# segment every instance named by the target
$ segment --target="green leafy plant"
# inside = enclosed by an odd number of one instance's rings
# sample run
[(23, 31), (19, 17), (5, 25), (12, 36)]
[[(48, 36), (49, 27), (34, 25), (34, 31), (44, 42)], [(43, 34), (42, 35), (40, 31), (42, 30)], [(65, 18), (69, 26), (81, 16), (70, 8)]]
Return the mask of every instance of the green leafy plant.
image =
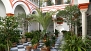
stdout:
[(51, 41), (51, 45), (55, 45), (56, 37), (53, 35), (52, 34)]
[(35, 14), (30, 15), (31, 18), (33, 18), (32, 21), (35, 21), (41, 24), (43, 28), (43, 34), (42, 34), (43, 36), (46, 32), (48, 27), (52, 21), (52, 14), (53, 16), (54, 12), (47, 12), (43, 14), (42, 11), (41, 12), (38, 8), (37, 10), (37, 13)]
[(28, 25), (30, 25), (30, 22), (29, 21), (33, 18), (29, 18), (29, 15), (24, 14), (26, 13), (21, 13), (20, 15), (20, 13), (16, 16), (16, 20), (17, 20), (19, 24), (18, 23), (19, 26), (18, 27), (23, 29), (23, 32), (21, 33), (26, 34), (24, 33), (28, 32)]
[(34, 35), (30, 32), (26, 32), (25, 34), (26, 38), (32, 38), (33, 36)]
[[(91, 40), (85, 39), (87, 40), (82, 40), (82, 38), (81, 37), (77, 37), (74, 33), (74, 35), (69, 35), (71, 36), (66, 35), (67, 38), (67, 36), (69, 37), (64, 40), (65, 43), (62, 45), (62, 51), (86, 51), (90, 50), (91, 46), (90, 42), (91, 44)], [(71, 34), (71, 33), (70, 32), (70, 34)]]
[[(7, 51), (10, 51), (10, 46), (11, 48), (12, 43), (16, 41), (16, 38), (18, 40), (20, 36), (20, 33), (18, 29), (18, 22), (17, 22), (15, 17), (9, 16), (11, 17), (4, 17), (6, 18), (0, 17), (0, 36), (1, 34), (3, 38), (1, 40), (3, 40), (3, 42), (2, 44), (4, 45), (4, 43), (7, 48), (4, 49), (7, 49)], [(1, 43), (2, 41), (0, 41)]]
[[(77, 5), (72, 5), (74, 6), (68, 5), (70, 6), (66, 6), (64, 10), (59, 10), (57, 14), (57, 17), (61, 17), (64, 18), (64, 21), (67, 22), (68, 25), (72, 25), (68, 27), (71, 29), (70, 31), (72, 31), (73, 26), (74, 27), (76, 27), (74, 26), (79, 24), (77, 23), (79, 19), (79, 17), (81, 14), (79, 9)], [(80, 22), (80, 21), (79, 20), (79, 22)]]
[(46, 40), (46, 42), (44, 42), (44, 43), (46, 47), (50, 47), (51, 45), (51, 41), (48, 37)]
[(50, 0), (48, 0), (47, 3), (48, 7), (49, 6), (53, 5), (52, 1)]
[(38, 43), (38, 40), (35, 38), (34, 37), (31, 41), (33, 47), (34, 44)]
[(59, 32), (56, 28), (54, 34), (58, 36)]

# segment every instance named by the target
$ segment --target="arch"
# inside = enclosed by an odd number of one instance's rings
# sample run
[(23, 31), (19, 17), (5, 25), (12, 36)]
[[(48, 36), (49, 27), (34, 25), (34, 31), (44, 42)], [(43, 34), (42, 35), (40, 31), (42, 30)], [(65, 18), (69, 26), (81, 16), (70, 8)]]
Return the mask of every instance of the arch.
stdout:
[(32, 14), (36, 14), (37, 12), (38, 11), (34, 10), (33, 9)]
[(9, 1), (10, 0), (1, 0), (3, 3), (5, 7), (6, 13), (12, 13), (12, 7)]
[(17, 5), (14, 11), (14, 15), (22, 14), (26, 14), (26, 13), (23, 7), (19, 5)]
[(16, 2), (13, 7), (13, 13), (14, 13), (16, 6), (21, 5), (19, 6), (23, 7), (24, 10), (26, 14), (27, 14), (31, 13), (28, 11), (30, 11), (28, 7), (26, 6), (27, 5), (22, 2)]

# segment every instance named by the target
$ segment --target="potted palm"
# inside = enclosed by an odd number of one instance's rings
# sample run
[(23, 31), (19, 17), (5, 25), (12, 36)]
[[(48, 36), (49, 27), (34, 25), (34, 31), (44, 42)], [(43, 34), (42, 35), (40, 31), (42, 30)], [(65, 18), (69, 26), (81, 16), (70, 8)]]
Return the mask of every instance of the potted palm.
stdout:
[(45, 47), (42, 47), (41, 50), (44, 51), (50, 51), (51, 41), (48, 37), (45, 42), (44, 41)]
[(50, 51), (50, 49), (52, 42), (50, 35), (49, 34), (51, 33), (46, 33), (45, 36), (47, 38), (43, 39), (45, 40), (44, 43), (44, 47), (40, 48), (44, 51)]
[[(53, 16), (54, 12), (46, 12), (45, 14), (41, 13), (43, 12), (37, 9), (37, 14), (33, 14), (29, 16), (33, 18), (31, 21), (35, 21), (41, 24), (39, 25), (42, 25), (43, 29), (43, 34), (42, 35), (46, 34), (47, 29), (50, 24), (52, 21), (52, 14)], [(39, 27), (39, 29), (40, 29), (40, 28)]]

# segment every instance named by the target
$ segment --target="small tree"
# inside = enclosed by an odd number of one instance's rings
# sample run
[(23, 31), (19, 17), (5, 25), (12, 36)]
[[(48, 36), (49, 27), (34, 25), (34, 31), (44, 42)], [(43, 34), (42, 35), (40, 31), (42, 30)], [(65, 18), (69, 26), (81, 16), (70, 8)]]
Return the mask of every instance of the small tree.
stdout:
[(18, 16), (16, 16), (17, 20), (19, 24), (19, 27), (22, 28), (23, 28), (23, 34), (26, 34), (24, 33), (28, 32), (28, 25), (30, 24), (29, 20), (30, 20), (29, 16), (23, 13), (22, 14), (18, 14)]
[[(4, 38), (0, 39), (1, 40), (3, 40), (3, 42), (2, 45), (5, 45), (7, 47), (7, 51), (10, 51), (10, 47), (11, 47), (13, 41), (12, 40), (12, 39), (15, 40), (17, 39), (18, 40), (20, 36), (20, 33), (17, 27), (18, 27), (18, 21), (17, 23), (16, 18), (11, 16), (12, 17), (6, 17), (4, 18), (0, 17), (0, 35)], [(15, 37), (16, 37), (16, 38), (15, 39)], [(2, 42), (2, 41), (0, 41), (1, 42)], [(0, 44), (1, 44), (1, 43), (0, 43)]]
[(72, 25), (70, 27), (72, 32), (72, 26), (76, 25), (74, 24), (77, 23), (78, 20), (80, 15), (81, 15), (79, 8), (78, 9), (77, 5), (72, 6), (70, 5), (68, 6), (63, 10), (58, 11), (57, 16), (57, 17), (61, 17), (60, 16), (64, 18), (64, 20), (69, 24), (67, 25)]

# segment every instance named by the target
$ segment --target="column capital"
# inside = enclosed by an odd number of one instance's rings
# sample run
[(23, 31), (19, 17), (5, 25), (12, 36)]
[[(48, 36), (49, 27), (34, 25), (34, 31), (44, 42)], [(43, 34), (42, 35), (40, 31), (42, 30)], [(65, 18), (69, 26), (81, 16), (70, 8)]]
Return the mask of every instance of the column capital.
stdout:
[(80, 9), (87, 9), (89, 4), (91, 3), (81, 3), (83, 4), (79, 4), (78, 7)]
[(85, 13), (87, 10), (87, 8), (83, 9), (80, 9), (80, 11), (81, 13)]
[(10, 13), (6, 13), (7, 16), (14, 16), (14, 14)]

